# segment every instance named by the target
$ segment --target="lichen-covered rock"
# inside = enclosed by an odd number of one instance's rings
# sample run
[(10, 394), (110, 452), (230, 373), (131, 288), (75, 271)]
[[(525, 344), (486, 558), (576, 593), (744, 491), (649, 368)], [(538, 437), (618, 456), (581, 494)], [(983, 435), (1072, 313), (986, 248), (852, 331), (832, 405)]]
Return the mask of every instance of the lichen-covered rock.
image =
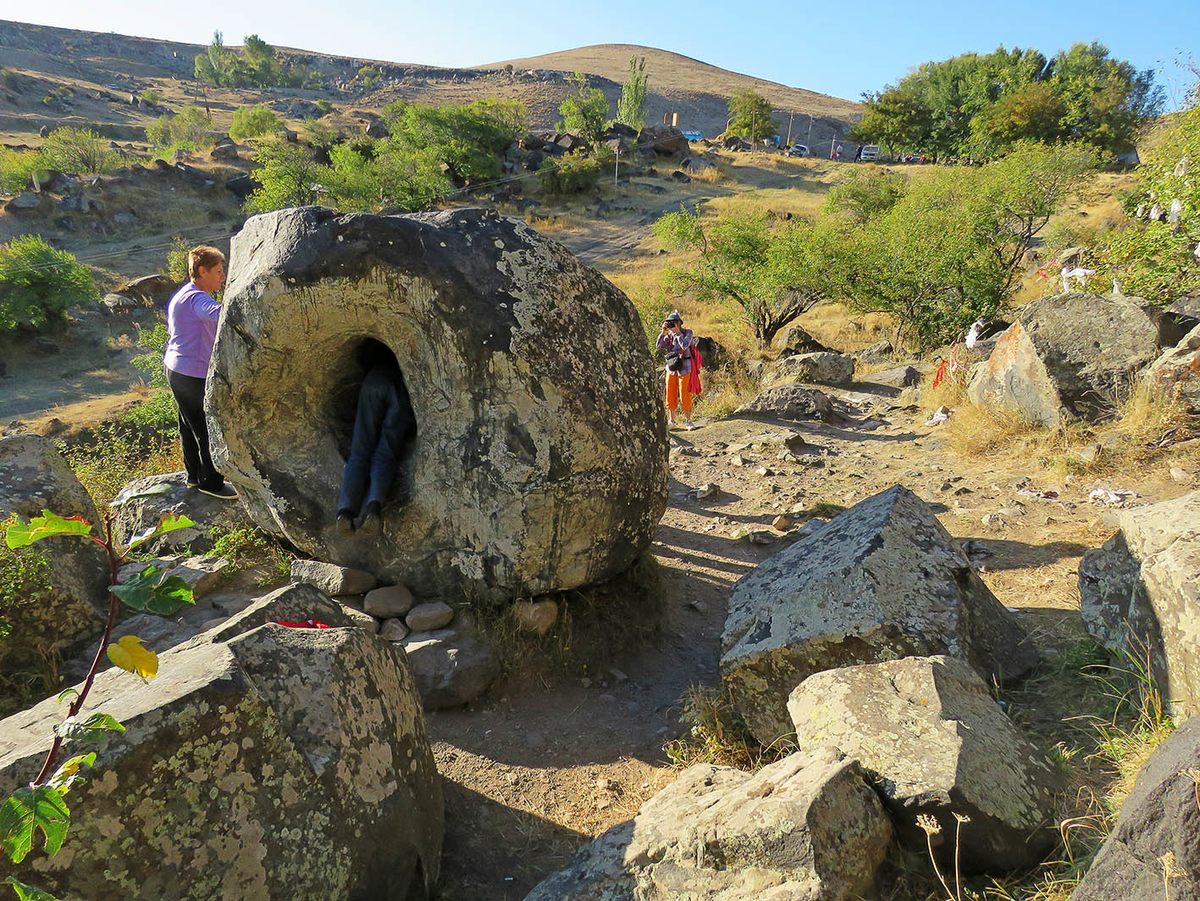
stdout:
[(859, 763), (828, 747), (809, 755), (794, 754), (753, 774), (706, 764), (691, 767), (644, 805), (634, 819), (612, 828), (579, 851), (569, 867), (547, 878), (527, 896), (526, 901), (639, 901), (646, 898), (679, 901), (849, 901), (872, 895), (876, 873), (889, 847), (892, 827), (875, 792), (865, 783)]
[(1157, 356), (1157, 326), (1136, 300), (1071, 293), (1042, 298), (1018, 308), (1017, 319), (999, 338), (988, 360), (975, 369), (967, 391), (972, 402), (982, 405), (993, 404), (1007, 407), (1050, 429), (1079, 418), (1095, 419), (1111, 412), (1114, 399), (1127, 389), (1136, 375)]
[(164, 492), (134, 497), (116, 510), (114, 520), (114, 537), (120, 542), (126, 542), (135, 534), (158, 523), (164, 515), (184, 515), (195, 523), (195, 527), (172, 531), (142, 546), (146, 553), (157, 554), (188, 552), (198, 554), (211, 550), (214, 542), (213, 529), (223, 532), (257, 528), (240, 502), (214, 498), (187, 486), (184, 471), (137, 479), (124, 487), (136, 493), (166, 488)]
[[(88, 702), (121, 720), (128, 732), (110, 734), (84, 784), (71, 790), (72, 825), (64, 850), (50, 859), (36, 852), (12, 870), (16, 877), (65, 898), (118, 901), (130, 898), (181, 899), (397, 899), (425, 899), (437, 879), (443, 828), (442, 794), (412, 677), (399, 651), (360, 629), (294, 629), (269, 624), (224, 642), (198, 642), (161, 655), (158, 676), (147, 686), (121, 670), (100, 674)], [(63, 715), (62, 705), (53, 699), (0, 722), (0, 796), (32, 779)], [(98, 748), (68, 741), (65, 756)]]
[(1177, 344), (1163, 353), (1148, 369), (1145, 376), (1147, 383), (1155, 390), (1171, 397), (1177, 398), (1191, 409), (1200, 410), (1200, 325), (1192, 330)]
[(294, 559), (290, 566), (290, 575), (293, 581), (310, 584), (331, 596), (354, 595), (363, 594), (373, 589), (376, 584), (376, 579), (371, 573), (317, 560)]
[(810, 419), (824, 421), (829, 421), (835, 418), (831, 401), (827, 395), (817, 389), (795, 384), (787, 384), (766, 389), (751, 401), (738, 408), (738, 413), (756, 414), (785, 419)]
[(1183, 720), (1200, 712), (1200, 574), (1200, 490), (1166, 502), (1121, 511), (1119, 532), (1100, 549), (1085, 553), (1079, 567), (1080, 611), (1088, 631), (1113, 651), (1129, 650), (1140, 658), (1144, 647), (1150, 650), (1152, 671), (1163, 687), (1163, 697), (1177, 717)]
[(854, 379), (855, 359), (850, 355), (827, 351), (783, 355), (775, 362), (766, 367), (763, 377), (764, 383), (769, 384), (804, 382), (835, 385), (847, 385)]
[[(256, 521), (316, 558), (363, 569), (426, 596), (539, 594), (603, 580), (627, 569), (648, 544), (667, 501), (667, 446), (660, 385), (635, 308), (614, 285), (523, 223), (478, 209), (393, 217), (340, 214), (310, 206), (252, 217), (232, 242), (230, 278), (213, 358), (208, 399), (217, 466), (237, 485)], [(397, 477), (379, 536), (343, 535), (335, 529), (336, 503), (361, 377), (355, 351), (369, 337), (392, 349), (402, 368), (417, 420), (417, 438)]]
[[(919, 853), (926, 850), (926, 833), (917, 825), (917, 816), (932, 815), (943, 829), (934, 840), (951, 863), (956, 837), (962, 866), (977, 873), (1027, 868), (1041, 861), (1056, 842), (1053, 801), (1060, 784), (1044, 757), (999, 709), (979, 675), (966, 664), (949, 656), (911, 658), (823, 671), (810, 676), (791, 693), (787, 707), (796, 731), (798, 753), (811, 753), (829, 744), (861, 762), (891, 811), (902, 839)], [(971, 820), (959, 829), (954, 815), (967, 815)]]
[(1123, 804), (1115, 826), (1083, 879), (1070, 898), (1076, 901), (1200, 901), (1200, 804), (1195, 800), (1200, 769), (1200, 719), (1193, 719), (1174, 732), (1151, 756), (1138, 775), (1135, 786)]
[[(110, 572), (103, 551), (93, 543), (74, 537), (52, 538), (15, 552), (0, 545), (6, 569), (13, 566), (3, 577), (15, 580), (17, 567), (33, 575), (29, 583), (45, 581), (50, 587), (28, 603), (18, 605), (4, 614), (13, 631), (0, 646), (0, 670), (22, 669), (49, 652), (71, 653), (103, 632), (109, 608), (106, 592)], [(47, 510), (65, 517), (81, 516), (96, 526), (99, 522), (94, 502), (49, 440), (35, 435), (19, 433), (0, 437), (0, 524), (14, 514), (27, 520)]]
[(1025, 632), (978, 577), (967, 558), (921, 499), (903, 486), (894, 486), (857, 504), (816, 530), (810, 537), (773, 556), (740, 579), (731, 593), (722, 641), (721, 675), (753, 734), (765, 745), (794, 730), (785, 705), (790, 692), (813, 672), (910, 656), (948, 654), (968, 661), (986, 681), (1010, 682), (1027, 674), (1039, 659)]

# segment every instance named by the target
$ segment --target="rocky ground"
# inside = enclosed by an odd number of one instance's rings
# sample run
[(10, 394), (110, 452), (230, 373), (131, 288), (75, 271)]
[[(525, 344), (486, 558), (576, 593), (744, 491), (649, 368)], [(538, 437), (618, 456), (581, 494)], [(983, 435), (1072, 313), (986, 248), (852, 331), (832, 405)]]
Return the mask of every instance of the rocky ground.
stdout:
[[(715, 685), (727, 594), (738, 578), (793, 539), (771, 525), (781, 515), (790, 529), (817, 513), (827, 516), (899, 481), (930, 503), (945, 527), (968, 546), (985, 582), (1033, 635), (1049, 667), (1085, 635), (1078, 614), (1077, 566), (1084, 551), (1101, 545), (1114, 529), (1113, 509), (1088, 500), (1094, 487), (1136, 490), (1136, 503), (1169, 499), (1195, 487), (1196, 472), (1187, 472), (1187, 484), (1171, 477), (1167, 464), (1139, 474), (1136, 484), (1103, 479), (1058, 477), (1021, 458), (963, 460), (952, 451), (938, 426), (925, 426), (928, 411), (873, 394), (829, 391), (848, 400), (846, 422), (838, 425), (741, 418), (707, 421), (696, 432), (672, 431), (670, 503), (651, 550), (667, 576), (668, 604), (662, 629), (648, 646), (615, 650), (604, 668), (581, 679), (501, 681), (483, 700), (463, 710), (430, 714), (428, 720), (448, 798), (443, 898), (519, 899), (544, 876), (563, 865), (580, 844), (632, 814), (675, 775), (662, 744), (680, 735), (681, 698), (692, 684)], [(1050, 690), (1026, 698), (1012, 713), (1048, 745), (1060, 729), (1067, 701)], [(785, 436), (800, 433), (806, 446), (794, 459), (780, 460)], [(754, 528), (774, 531), (778, 538), (762, 546), (738, 535)], [(715, 483), (720, 492), (697, 500), (697, 488)]]

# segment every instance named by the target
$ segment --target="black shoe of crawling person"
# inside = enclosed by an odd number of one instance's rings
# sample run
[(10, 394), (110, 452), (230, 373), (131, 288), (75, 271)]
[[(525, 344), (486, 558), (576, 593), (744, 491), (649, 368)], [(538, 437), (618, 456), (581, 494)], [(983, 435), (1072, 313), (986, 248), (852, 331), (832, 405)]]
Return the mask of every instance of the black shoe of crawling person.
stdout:
[(375, 535), (380, 533), (382, 527), (381, 512), (381, 505), (377, 502), (372, 502), (366, 507), (366, 512), (359, 526), (359, 532), (368, 535)]
[(336, 529), (339, 534), (345, 535), (353, 533), (354, 529), (354, 523), (353, 514), (349, 511), (342, 510), (338, 513), (336, 521)]

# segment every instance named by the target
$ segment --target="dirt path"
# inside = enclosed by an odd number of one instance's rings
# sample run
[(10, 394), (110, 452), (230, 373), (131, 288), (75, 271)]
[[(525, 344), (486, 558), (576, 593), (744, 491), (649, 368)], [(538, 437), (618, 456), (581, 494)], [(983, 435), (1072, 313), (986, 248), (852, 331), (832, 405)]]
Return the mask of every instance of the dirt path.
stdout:
[[(928, 501), (953, 536), (974, 539), (983, 549), (982, 577), (1046, 650), (1067, 647), (1083, 635), (1078, 615), (1077, 566), (1082, 552), (1103, 542), (1112, 529), (1113, 514), (1086, 501), (1093, 481), (1065, 485), (1034, 475), (1021, 459), (956, 462), (936, 427), (923, 426), (924, 414), (879, 399), (844, 426), (731, 419), (711, 423), (694, 432), (672, 432), (670, 503), (651, 549), (667, 574), (669, 602), (665, 627), (653, 644), (618, 655), (611, 665), (621, 673), (598, 673), (587, 687), (576, 681), (548, 688), (501, 685), (468, 710), (430, 715), (429, 726), (448, 799), (443, 898), (460, 900), (521, 899), (542, 877), (565, 864), (581, 843), (634, 814), (641, 803), (674, 777), (661, 746), (679, 735), (680, 698), (691, 684), (717, 684), (720, 634), (729, 590), (739, 577), (783, 546), (760, 547), (731, 536), (742, 526), (767, 526), (780, 514), (798, 523), (818, 503), (848, 506), (899, 481)], [(1186, 491), (1157, 471), (1147, 473), (1136, 489), (1149, 501)], [(814, 451), (796, 463), (777, 460), (782, 433), (800, 431)], [(714, 498), (696, 501), (692, 489), (715, 481), (722, 489)], [(1026, 723), (1060, 719), (1054, 710), (1028, 712)], [(1036, 500), (1020, 491), (1059, 490), (1059, 500)], [(1003, 525), (984, 527), (982, 517), (1004, 508)], [(735, 450), (748, 465), (730, 464)]]

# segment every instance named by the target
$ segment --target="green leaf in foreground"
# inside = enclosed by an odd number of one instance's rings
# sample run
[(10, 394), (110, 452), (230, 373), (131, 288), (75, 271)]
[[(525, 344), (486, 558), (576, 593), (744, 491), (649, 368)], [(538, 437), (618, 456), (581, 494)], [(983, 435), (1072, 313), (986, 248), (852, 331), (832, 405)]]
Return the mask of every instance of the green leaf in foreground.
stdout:
[(145, 488), (135, 488), (129, 485), (119, 493), (114, 499), (109, 502), (109, 507), (116, 508), (122, 506), (132, 500), (138, 498), (165, 494), (171, 489), (167, 483), (159, 483)]
[(15, 864), (21, 862), (31, 849), (36, 829), (41, 831), (45, 836), (44, 849), (52, 857), (62, 846), (70, 821), (69, 810), (60, 791), (47, 785), (18, 789), (0, 808), (0, 845)]
[(19, 901), (60, 901), (56, 897), (40, 889), (28, 885), (17, 880), (14, 877), (10, 876), (5, 879), (3, 884), (11, 885), (14, 889), (18, 897)]
[(51, 788), (57, 790), (61, 795), (65, 795), (76, 782), (82, 780), (79, 771), (85, 766), (90, 767), (94, 765), (97, 756), (94, 751), (84, 755), (78, 755), (63, 763), (49, 779), (47, 785)]
[(141, 572), (120, 585), (114, 586), (110, 589), (125, 605), (138, 612), (149, 612), (164, 616), (172, 616), (186, 604), (193, 603), (192, 588), (179, 576), (167, 576), (165, 571), (151, 565), (144, 568)]
[(132, 550), (150, 540), (164, 534), (181, 529), (196, 526), (194, 522), (185, 516), (177, 514), (168, 514), (163, 516), (157, 524), (147, 528), (131, 537), (127, 550)]
[(6, 546), (11, 549), (18, 549), (43, 539), (57, 535), (70, 535), (87, 536), (91, 531), (93, 525), (81, 517), (64, 518), (47, 510), (43, 510), (43, 515), (31, 518), (27, 524), (18, 517), (8, 523), (5, 535)]
[(85, 720), (81, 721), (77, 718), (70, 718), (55, 727), (54, 732), (65, 739), (71, 739), (87, 741), (99, 741), (103, 740), (105, 733), (111, 731), (126, 732), (125, 727), (110, 715), (99, 712), (95, 712)]

